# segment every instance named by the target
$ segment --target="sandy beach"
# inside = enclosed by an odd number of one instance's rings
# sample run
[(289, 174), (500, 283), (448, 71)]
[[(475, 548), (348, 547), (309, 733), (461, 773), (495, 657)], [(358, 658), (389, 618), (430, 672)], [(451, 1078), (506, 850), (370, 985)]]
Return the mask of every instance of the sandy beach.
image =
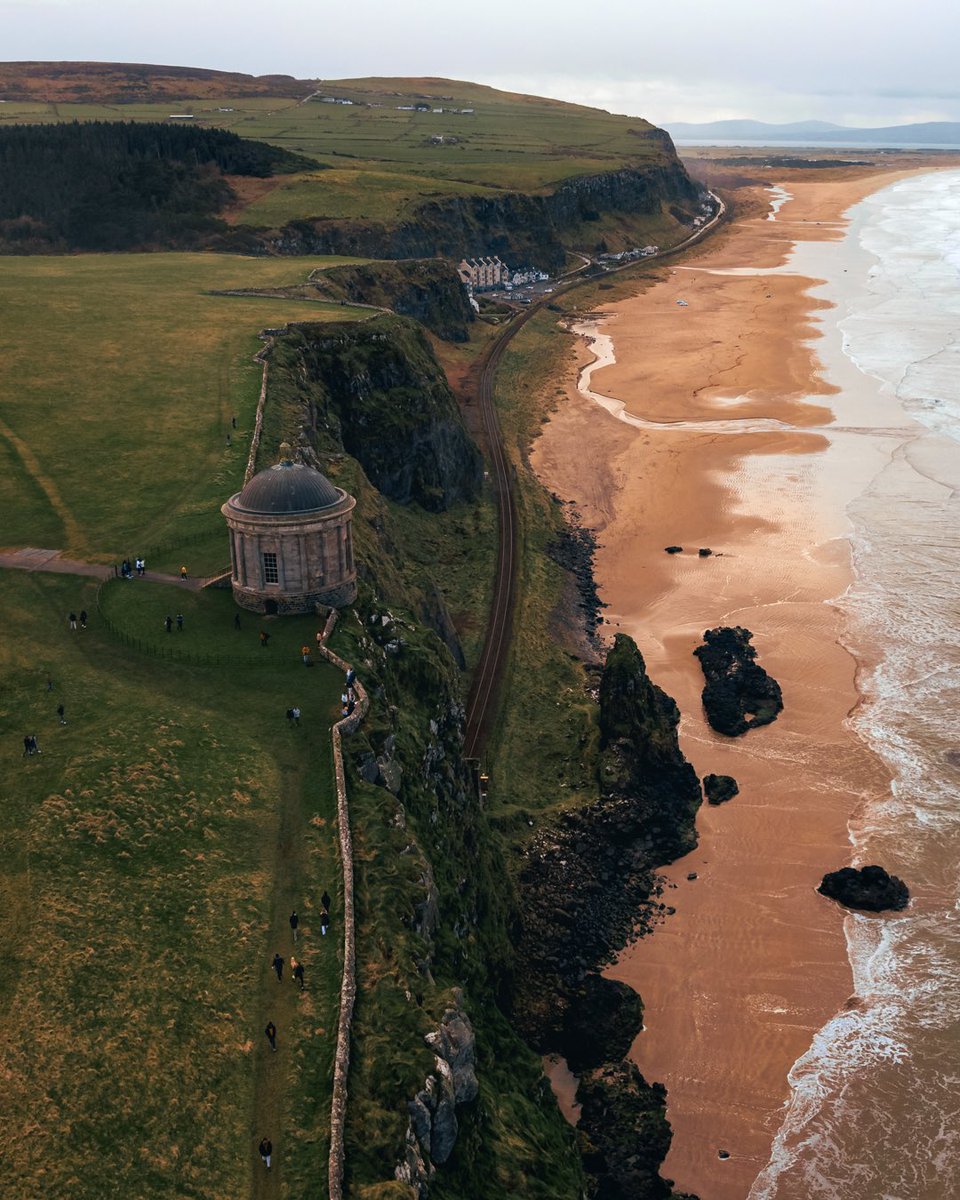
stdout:
[[(795, 243), (840, 239), (845, 209), (901, 175), (830, 172), (780, 180), (790, 197), (758, 187), (745, 197), (736, 221), (642, 292), (578, 323), (567, 395), (534, 446), (533, 465), (547, 487), (578, 505), (585, 524), (599, 531), (596, 573), (608, 631), (633, 635), (653, 677), (681, 706), (681, 746), (699, 773), (734, 775), (741, 793), (727, 805), (700, 810), (698, 850), (666, 871), (665, 902), (677, 909), (654, 933), (628, 949), (609, 973), (634, 985), (645, 1002), (645, 1027), (631, 1053), (646, 1077), (666, 1084), (674, 1142), (662, 1172), (704, 1200), (743, 1200), (767, 1159), (788, 1093), (787, 1073), (822, 1023), (854, 998), (840, 911), (814, 892), (823, 874), (849, 862), (848, 821), (857, 807), (887, 793), (890, 781), (884, 766), (845, 723), (858, 701), (856, 662), (839, 643), (841, 614), (831, 603), (852, 581), (845, 507), (890, 453), (882, 435), (845, 438), (829, 429), (835, 388), (823, 379), (813, 315), (824, 305), (809, 294), (813, 279), (769, 272), (785, 262)], [(692, 653), (707, 627), (742, 624), (752, 631), (761, 664), (781, 682), (786, 707), (776, 723), (735, 740), (716, 735), (706, 726), (701, 707), (702, 673)], [(590, 371), (583, 388), (623, 402), (626, 419), (618, 419), (578, 389), (581, 369), (599, 355), (616, 361)], [(772, 197), (784, 200), (770, 220)]]

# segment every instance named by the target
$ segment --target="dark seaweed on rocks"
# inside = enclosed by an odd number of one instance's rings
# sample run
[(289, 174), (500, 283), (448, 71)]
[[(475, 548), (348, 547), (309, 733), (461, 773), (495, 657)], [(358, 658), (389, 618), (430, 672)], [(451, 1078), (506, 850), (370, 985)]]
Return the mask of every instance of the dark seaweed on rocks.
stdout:
[(702, 700), (709, 724), (715, 730), (728, 736), (737, 736), (752, 728), (771, 723), (783, 708), (782, 694), (778, 682), (755, 662), (756, 650), (750, 644), (753, 634), (743, 627), (719, 627), (704, 632), (704, 644), (692, 651), (700, 662), (706, 681), (702, 694)]
[(673, 1193), (669, 1182), (659, 1176), (659, 1167), (670, 1147), (673, 1132), (665, 1116), (666, 1092), (660, 1083), (648, 1084), (633, 1062), (623, 1061), (590, 1072), (581, 1079), (578, 1095), (581, 1105), (578, 1132), (584, 1164), (592, 1177), (591, 1200), (689, 1200), (697, 1198)]
[(847, 867), (825, 875), (817, 891), (847, 907), (876, 912), (889, 910), (898, 911), (905, 909), (909, 902), (909, 890), (902, 880), (889, 874), (880, 866), (873, 865), (858, 869)]
[(546, 548), (549, 556), (559, 565), (571, 573), (575, 579), (580, 608), (583, 613), (587, 636), (592, 640), (596, 635), (597, 626), (601, 623), (601, 611), (604, 605), (599, 596), (593, 571), (593, 561), (597, 546), (595, 533), (580, 524), (575, 514), (568, 514), (566, 525)]

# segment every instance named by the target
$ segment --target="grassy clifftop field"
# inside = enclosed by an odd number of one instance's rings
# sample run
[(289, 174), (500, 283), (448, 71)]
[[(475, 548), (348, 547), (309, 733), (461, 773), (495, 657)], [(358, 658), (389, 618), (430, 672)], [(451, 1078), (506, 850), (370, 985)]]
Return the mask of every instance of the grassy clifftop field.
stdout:
[(94, 120), (179, 121), (225, 129), (317, 159), (318, 168), (276, 180), (243, 184), (231, 219), (246, 224), (278, 225), (302, 217), (397, 219), (428, 200), (444, 196), (551, 191), (564, 179), (634, 168), (665, 166), (675, 161), (668, 137), (645, 121), (549, 99), (510, 93), (459, 80), (394, 78), (310, 81), (153, 67), (125, 67), (115, 64), (35, 64), (0, 64), (0, 125)]

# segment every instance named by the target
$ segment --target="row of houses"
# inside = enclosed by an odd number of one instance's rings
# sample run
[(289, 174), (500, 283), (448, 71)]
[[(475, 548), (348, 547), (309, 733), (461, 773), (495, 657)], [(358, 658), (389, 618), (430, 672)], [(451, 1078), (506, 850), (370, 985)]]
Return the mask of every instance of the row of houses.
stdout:
[(460, 278), (471, 292), (499, 288), (509, 290), (514, 287), (549, 280), (549, 275), (534, 268), (525, 269), (514, 271), (496, 256), (487, 256), (469, 260), (463, 258), (456, 268)]

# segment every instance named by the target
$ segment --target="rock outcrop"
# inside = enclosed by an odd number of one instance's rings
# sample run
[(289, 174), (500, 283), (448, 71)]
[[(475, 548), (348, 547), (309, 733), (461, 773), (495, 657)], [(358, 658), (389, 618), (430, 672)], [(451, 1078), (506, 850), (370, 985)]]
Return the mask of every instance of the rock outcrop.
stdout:
[(739, 786), (733, 777), (725, 775), (707, 774), (703, 780), (704, 793), (710, 805), (719, 805), (728, 801), (739, 793)]
[(331, 299), (388, 308), (400, 315), (415, 319), (445, 340), (461, 343), (469, 339), (469, 326), (476, 319), (465, 288), (451, 263), (436, 259), (395, 262), (383, 262), (335, 267), (317, 273), (312, 277), (318, 292)]
[(459, 989), (454, 989), (452, 1006), (446, 1010), (437, 1030), (424, 1038), (435, 1054), (435, 1069), (426, 1078), (424, 1085), (407, 1105), (410, 1121), (405, 1141), (405, 1154), (395, 1173), (397, 1179), (411, 1184), (421, 1198), (427, 1195), (429, 1181), (435, 1166), (445, 1163), (453, 1152), (459, 1130), (455, 1106), (476, 1100), (479, 1088), (475, 1070), (475, 1037), (471, 1023), (463, 1009), (463, 996)]
[(640, 995), (625, 983), (595, 974), (588, 974), (570, 994), (561, 1039), (557, 1046), (573, 1072), (599, 1067), (607, 1062), (624, 1058), (641, 1028), (643, 1008)]
[(703, 706), (712, 729), (729, 736), (737, 736), (749, 730), (772, 722), (783, 708), (782, 694), (779, 684), (756, 663), (756, 649), (750, 645), (753, 634), (743, 627), (720, 627), (704, 632), (704, 644), (692, 651), (700, 662), (706, 681), (702, 694)]
[(909, 902), (909, 890), (902, 880), (889, 874), (881, 866), (871, 865), (859, 869), (848, 867), (826, 874), (817, 890), (822, 894), (850, 908), (875, 912), (888, 911), (900, 911), (906, 908)]

